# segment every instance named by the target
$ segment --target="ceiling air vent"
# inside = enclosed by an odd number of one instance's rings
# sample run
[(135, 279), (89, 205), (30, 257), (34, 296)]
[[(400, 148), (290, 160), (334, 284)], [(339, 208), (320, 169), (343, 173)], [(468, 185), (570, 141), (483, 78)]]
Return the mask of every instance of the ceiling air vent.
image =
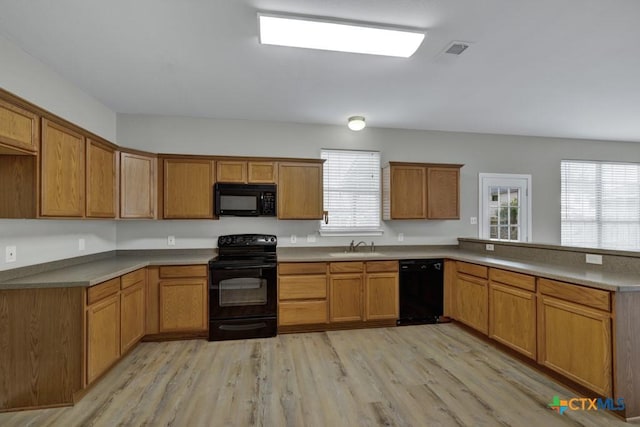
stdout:
[(469, 46), (469, 44), (464, 42), (452, 42), (445, 51), (445, 53), (449, 54), (458, 55), (462, 54)]

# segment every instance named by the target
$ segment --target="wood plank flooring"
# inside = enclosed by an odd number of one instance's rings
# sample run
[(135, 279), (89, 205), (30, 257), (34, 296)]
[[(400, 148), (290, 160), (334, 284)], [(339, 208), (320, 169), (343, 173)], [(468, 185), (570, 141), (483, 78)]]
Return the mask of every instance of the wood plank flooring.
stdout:
[(284, 335), (268, 339), (220, 342), (198, 340), (157, 343), (142, 343), (105, 377), (74, 407), (0, 414), (0, 426), (292, 426), (595, 426), (629, 425), (608, 413), (567, 411), (562, 416), (546, 407), (555, 394), (563, 398), (576, 397), (574, 393), (453, 324), (440, 324), (387, 328)]

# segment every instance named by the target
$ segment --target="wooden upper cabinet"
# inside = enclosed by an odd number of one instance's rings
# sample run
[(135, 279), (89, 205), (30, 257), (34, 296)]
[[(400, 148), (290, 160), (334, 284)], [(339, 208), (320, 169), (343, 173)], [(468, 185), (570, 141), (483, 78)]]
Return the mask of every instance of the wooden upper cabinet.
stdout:
[(391, 217), (395, 219), (422, 219), (426, 217), (425, 168), (412, 166), (396, 166), (391, 169)]
[(222, 160), (217, 162), (217, 168), (216, 181), (223, 183), (247, 183), (247, 161), (240, 161)]
[(216, 166), (216, 182), (227, 183), (240, 183), (259, 184), (263, 183), (268, 184), (276, 183), (277, 177), (277, 164), (272, 161), (254, 161), (232, 160), (218, 160)]
[(459, 219), (459, 167), (427, 167), (427, 219)]
[(383, 219), (459, 219), (459, 171), (462, 165), (409, 163), (392, 162), (383, 169)]
[(254, 183), (258, 184), (263, 183), (268, 184), (277, 182), (277, 164), (274, 162), (270, 162), (248, 161), (248, 183)]
[(41, 167), (41, 215), (55, 217), (83, 217), (85, 213), (85, 140), (84, 136), (63, 126), (43, 118), (42, 123), (42, 142), (40, 163)]
[(120, 218), (142, 218), (153, 219), (155, 215), (155, 180), (156, 158), (154, 157), (124, 152), (120, 153)]
[(86, 151), (86, 216), (100, 218), (116, 218), (117, 191), (116, 170), (116, 152), (114, 147), (87, 138)]
[(37, 152), (39, 143), (39, 117), (34, 113), (2, 100), (0, 100), (0, 154), (28, 154)]
[(184, 158), (163, 158), (163, 165), (162, 188), (163, 194), (163, 218), (176, 219), (185, 219), (214, 218), (213, 201), (213, 186), (215, 179), (215, 169), (213, 160)]
[(321, 162), (315, 163), (288, 163), (279, 163), (278, 174), (278, 219), (322, 219), (323, 215), (323, 166)]

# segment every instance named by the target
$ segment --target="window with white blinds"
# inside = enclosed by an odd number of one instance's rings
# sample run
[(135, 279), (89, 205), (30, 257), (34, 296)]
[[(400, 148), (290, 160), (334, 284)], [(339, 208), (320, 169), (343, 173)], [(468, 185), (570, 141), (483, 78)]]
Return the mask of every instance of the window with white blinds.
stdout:
[(328, 211), (328, 225), (321, 221), (321, 233), (326, 234), (368, 234), (374, 232), (380, 233), (380, 153), (372, 151), (338, 150), (322, 149), (321, 158), (325, 160), (323, 173), (324, 183), (324, 209)]
[(563, 245), (629, 250), (640, 251), (640, 164), (587, 161), (562, 160), (561, 165), (561, 241)]

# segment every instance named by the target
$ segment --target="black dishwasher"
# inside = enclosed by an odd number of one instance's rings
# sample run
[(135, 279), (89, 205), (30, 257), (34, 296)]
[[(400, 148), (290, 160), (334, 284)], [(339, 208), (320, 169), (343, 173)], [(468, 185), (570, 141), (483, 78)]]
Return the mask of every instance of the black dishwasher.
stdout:
[(444, 263), (442, 259), (416, 259), (412, 260), (399, 260), (400, 269), (399, 278), (399, 299), (400, 311), (398, 325), (437, 323), (443, 314), (443, 295)]

